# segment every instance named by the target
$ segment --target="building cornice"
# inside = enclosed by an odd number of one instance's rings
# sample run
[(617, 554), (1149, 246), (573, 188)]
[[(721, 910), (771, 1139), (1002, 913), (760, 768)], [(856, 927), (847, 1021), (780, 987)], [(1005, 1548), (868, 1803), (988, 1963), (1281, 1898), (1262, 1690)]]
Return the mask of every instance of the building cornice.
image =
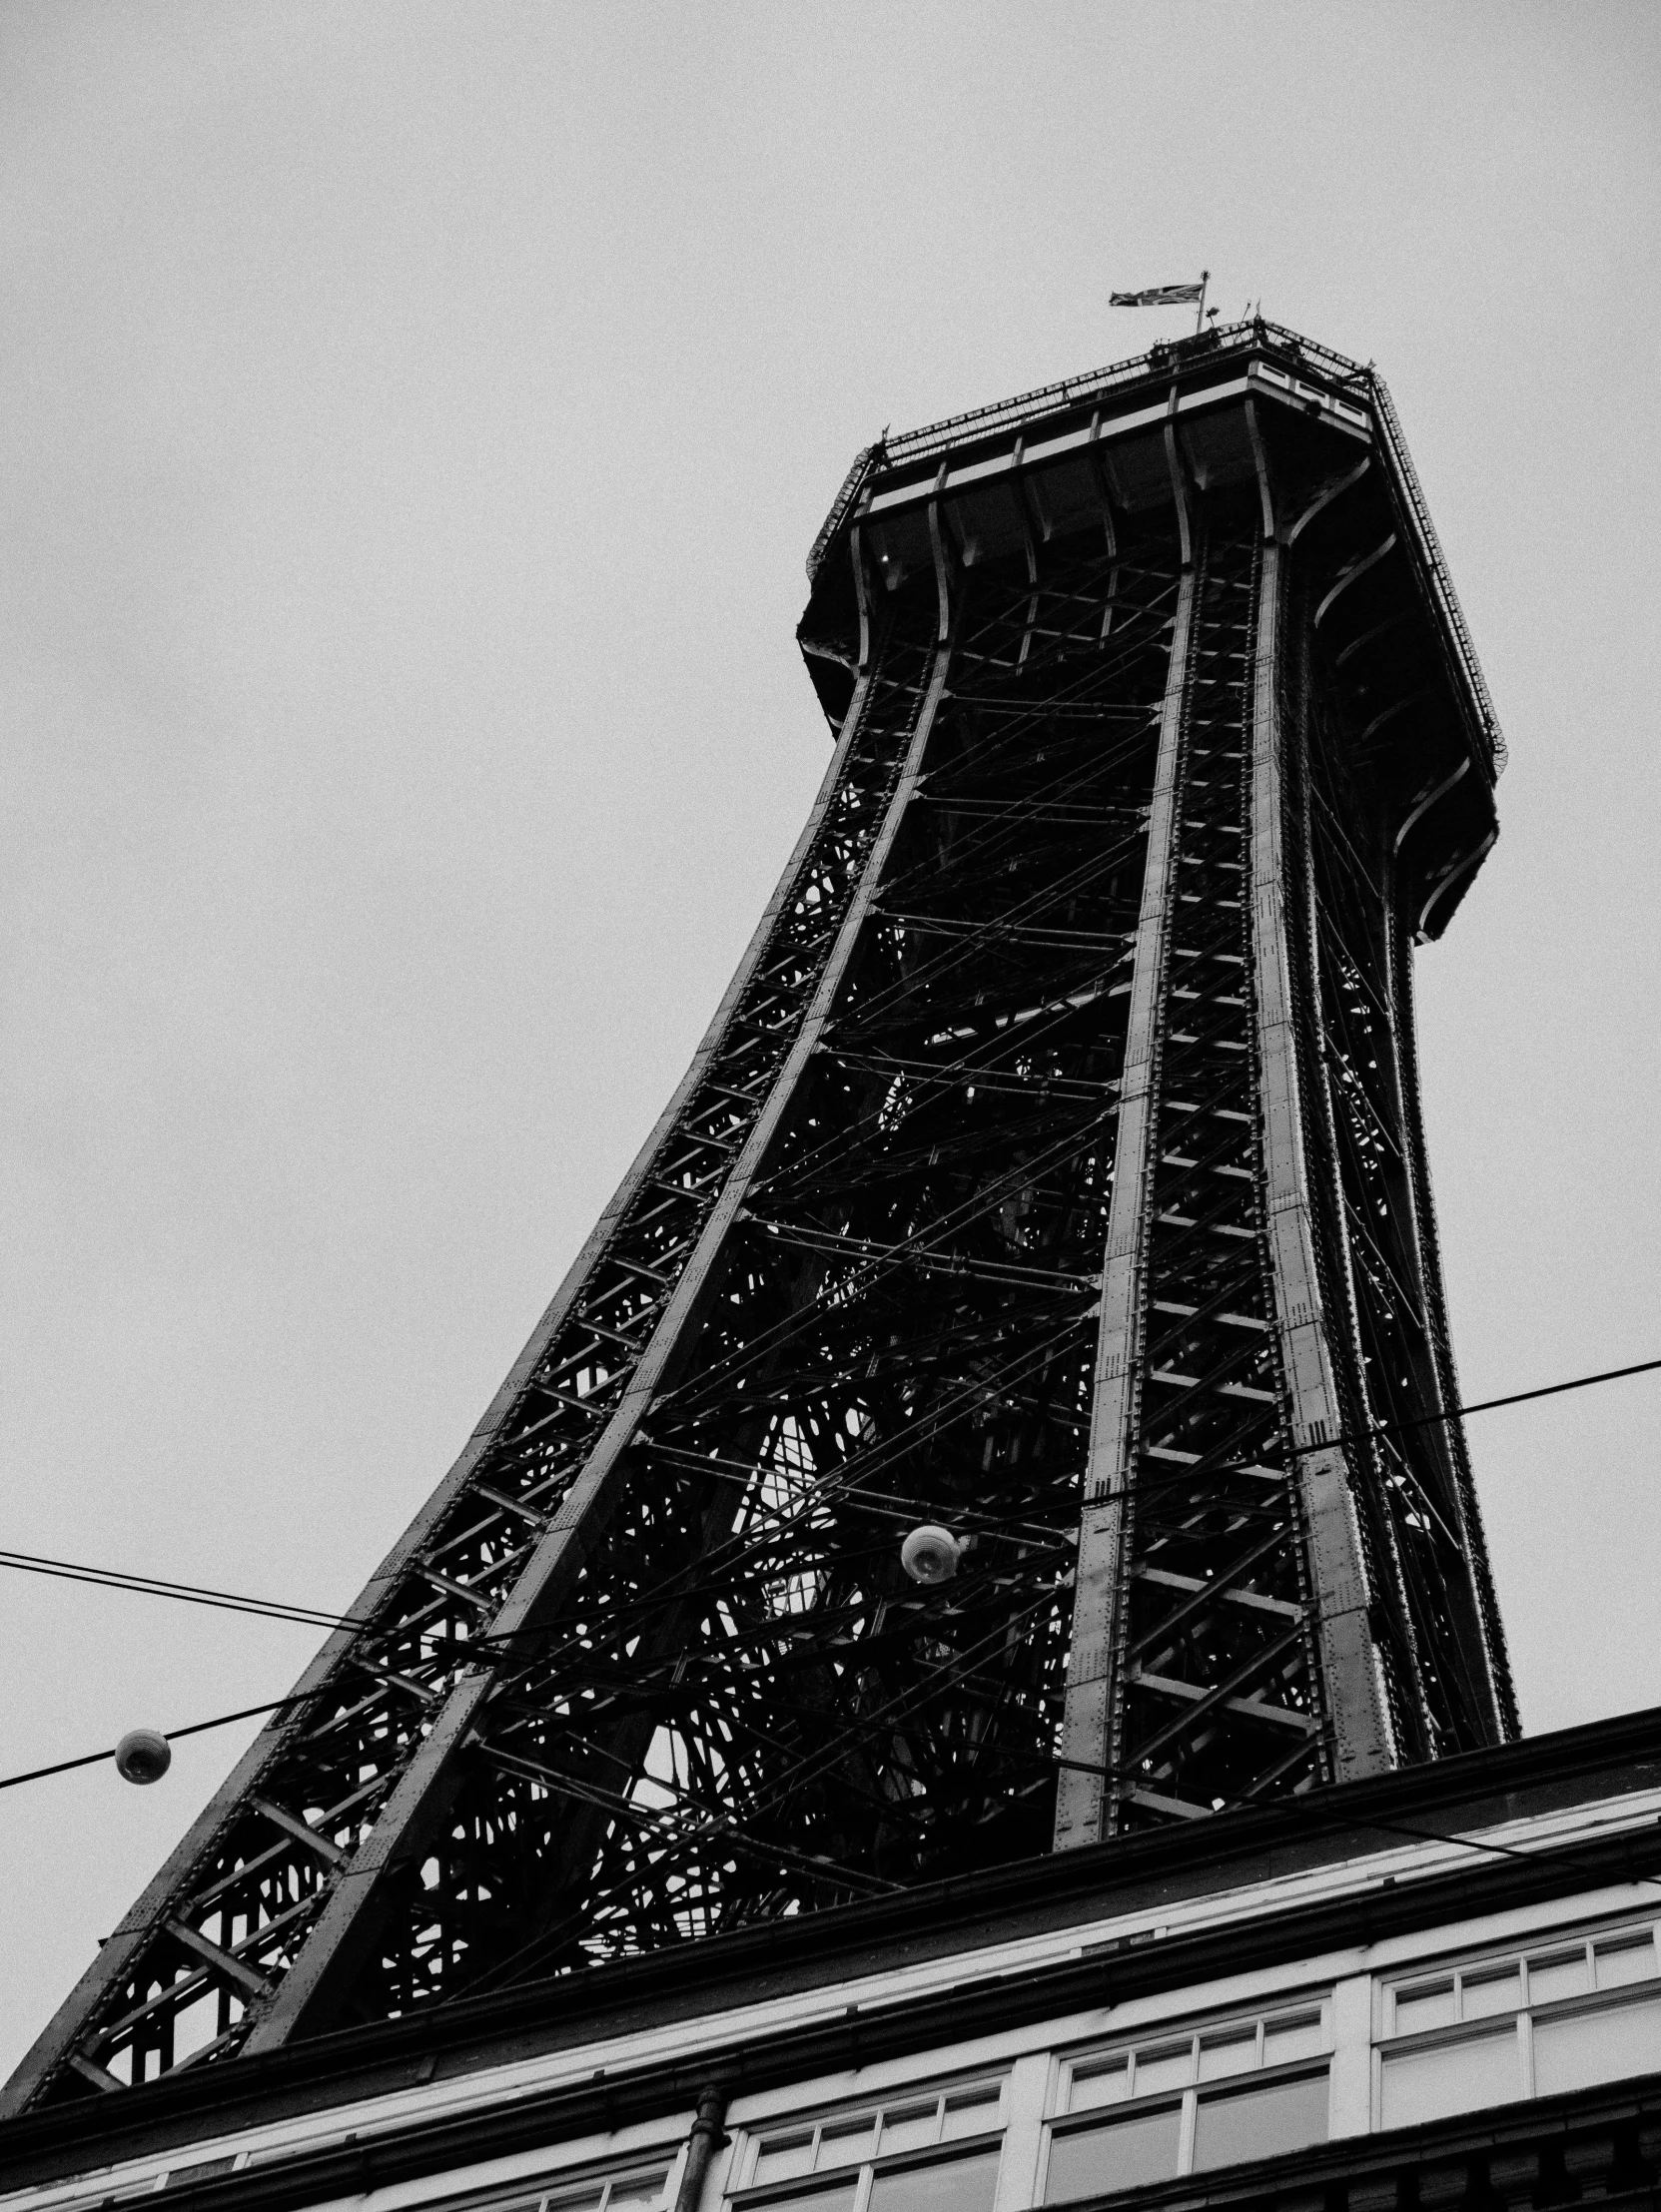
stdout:
[[(393, 2122), (371, 2142), (321, 2147), (167, 2193), (180, 2206), (299, 2205), (381, 2181), (402, 2179), (681, 2111), (712, 2077), (749, 2092), (1082, 2010), (1555, 1897), (1650, 1878), (1661, 1865), (1661, 1825), (1652, 1820), (1568, 1844), (1470, 1849), (1444, 1869), (1399, 1879), (1381, 1869), (1391, 1854), (1661, 1786), (1661, 1712), (1649, 1712), (1346, 1786), (1275, 1808), (1220, 1816), (1181, 1833), (1131, 1839), (731, 1936), (396, 2021), (330, 2034), (262, 2056), (168, 2076), (135, 2092), (24, 2115), (0, 2127), (0, 2171), (10, 2189), (315, 2112), (368, 2102), (685, 2019), (714, 2027), (697, 2059), (666, 2065), (661, 2058), (503, 2101), (484, 2090), (470, 2110)], [(1144, 1912), (1355, 1861), (1355, 1878), (1312, 1901), (1152, 1937), (1138, 1934), (1014, 1971), (975, 1961), (997, 1943), (1090, 1919)], [(848, 2007), (777, 2032), (722, 2035), (718, 2019), (760, 2002), (949, 1956), (964, 1968), (949, 1984)]]

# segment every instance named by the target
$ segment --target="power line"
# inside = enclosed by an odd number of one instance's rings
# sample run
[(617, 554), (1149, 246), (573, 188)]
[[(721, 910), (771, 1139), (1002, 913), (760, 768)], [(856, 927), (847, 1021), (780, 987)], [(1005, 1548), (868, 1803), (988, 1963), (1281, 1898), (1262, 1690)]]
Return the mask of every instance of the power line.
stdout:
[[(291, 1696), (162, 1733), (170, 1743), (217, 1729), (248, 1718), (277, 1713), (307, 1702), (307, 1697)], [(106, 1750), (7, 1777), (0, 1778), (0, 1790), (97, 1764), (115, 1758), (115, 1748)]]
[(1567, 1392), (1656, 1370), (1661, 1367), (1661, 1357), (1612, 1370), (1608, 1370), (1456, 1407), (1447, 1412), (1405, 1420), (1377, 1424), (1374, 1432), (1426, 1426), (1442, 1421)]
[[(290, 1603), (256, 1598), (208, 1586), (200, 1586), (20, 1552), (0, 1550), (0, 1567), (181, 1601), (314, 1627), (368, 1629), (376, 1624), (355, 1617)], [(1504, 1407), (1570, 1392), (1661, 1369), (1661, 1357), (1496, 1397), (1405, 1420), (1378, 1423), (1358, 1432), (1341, 1432), (1321, 1443), (1291, 1447), (1287, 1456), (1303, 1456), (1373, 1436), (1434, 1425)], [(860, 1488), (857, 1478), (832, 1477), (828, 1487)]]
[[(1295, 1791), (1277, 1799), (1237, 1799), (1219, 1810), (1290, 1812), (1305, 1815), (1333, 1828), (1358, 1829), (1397, 1836), (1411, 1841), (1448, 1844), (1490, 1855), (1524, 1860), (1535, 1865), (1547, 1856), (1594, 1871), (1605, 1871), (1574, 1855), (1573, 1850), (1547, 1844), (1541, 1851), (1459, 1835), (1448, 1834), (1395, 1821), (1353, 1815), (1345, 1811), (1308, 1802)], [(1138, 1780), (1133, 1771), (1058, 1758), (1050, 1762), (1056, 1767), (1102, 1775), (1110, 1781)], [(1635, 1883), (1661, 1888), (1661, 1879), (1650, 1875), (1633, 1875)]]
[(358, 1619), (284, 1601), (272, 1601), (229, 1592), (210, 1586), (198, 1586), (116, 1569), (106, 1569), (47, 1556), (0, 1549), (0, 1567), (60, 1579), (66, 1579), (143, 1595), (159, 1596), (252, 1615), (283, 1620), (315, 1628), (365, 1628), (372, 1625)]
[[(1219, 1806), (1221, 1812), (1252, 1811), (1301, 1814), (1334, 1829), (1367, 1831), (1395, 1836), (1412, 1841), (1454, 1846), (1488, 1855), (1522, 1860), (1534, 1865), (1550, 1859), (1604, 1874), (1608, 1870), (1576, 1855), (1573, 1849), (1547, 1844), (1536, 1850), (1467, 1836), (1446, 1833), (1370, 1816), (1356, 1816), (1343, 1809), (1310, 1803), (1295, 1792), (1273, 1799), (1238, 1799)], [(1091, 1774), (1112, 1782), (1134, 1782), (1141, 1779), (1135, 1770), (1053, 1756), (1044, 1763), (1057, 1769)], [(1629, 1876), (1635, 1884), (1661, 1888), (1661, 1877), (1637, 1873)]]
[[(0, 1551), (0, 1565), (109, 1588), (116, 1588), (306, 1625), (368, 1629), (375, 1624), (310, 1608), (251, 1598), (215, 1589), (78, 1565), (37, 1555)], [(1463, 1405), (1407, 1421), (1377, 1424), (1360, 1435), (1372, 1435), (1392, 1429), (1415, 1428), (1604, 1384), (1661, 1369), (1661, 1357)], [(304, 1700), (290, 1697), (166, 1733), (171, 1741), (202, 1733), (249, 1717), (281, 1711)], [(115, 1756), (111, 1749), (0, 1779), (0, 1790), (102, 1762)], [(1293, 1448), (1298, 1456), (1357, 1439), (1341, 1434), (1322, 1444)], [(473, 1640), (482, 1650), (495, 1640), (481, 1638)]]

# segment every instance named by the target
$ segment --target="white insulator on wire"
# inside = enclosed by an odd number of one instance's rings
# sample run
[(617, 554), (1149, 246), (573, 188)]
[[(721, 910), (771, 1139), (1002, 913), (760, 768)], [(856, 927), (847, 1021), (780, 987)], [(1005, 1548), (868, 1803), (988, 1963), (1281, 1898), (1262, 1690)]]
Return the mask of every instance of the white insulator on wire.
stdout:
[(925, 1524), (910, 1531), (901, 1547), (901, 1563), (908, 1576), (921, 1585), (936, 1585), (952, 1579), (956, 1574), (962, 1550), (960, 1542), (947, 1528), (934, 1524)]
[(143, 1728), (130, 1731), (122, 1737), (115, 1750), (115, 1766), (123, 1779), (136, 1785), (148, 1785), (159, 1781), (169, 1770), (173, 1757), (169, 1740), (158, 1731)]

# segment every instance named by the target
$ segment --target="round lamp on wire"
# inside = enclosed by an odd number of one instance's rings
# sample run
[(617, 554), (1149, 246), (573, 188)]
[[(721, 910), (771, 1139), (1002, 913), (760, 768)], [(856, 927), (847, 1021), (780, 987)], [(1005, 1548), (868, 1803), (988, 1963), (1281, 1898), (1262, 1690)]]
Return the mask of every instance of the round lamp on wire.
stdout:
[(115, 1751), (115, 1763), (118, 1773), (129, 1783), (144, 1786), (157, 1782), (167, 1773), (172, 1761), (171, 1746), (166, 1737), (156, 1730), (142, 1728), (130, 1731), (122, 1737)]
[(901, 1563), (906, 1573), (913, 1581), (926, 1586), (941, 1584), (951, 1579), (957, 1571), (962, 1548), (957, 1538), (946, 1528), (933, 1524), (924, 1524), (909, 1532), (901, 1548)]

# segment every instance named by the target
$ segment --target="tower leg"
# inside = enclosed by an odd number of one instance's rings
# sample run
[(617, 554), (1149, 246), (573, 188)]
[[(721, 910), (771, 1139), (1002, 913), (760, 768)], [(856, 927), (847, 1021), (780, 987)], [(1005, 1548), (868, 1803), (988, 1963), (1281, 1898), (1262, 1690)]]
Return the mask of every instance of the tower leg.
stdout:
[(1182, 575), (1162, 717), (1143, 895), (1137, 935), (1094, 1382), (1090, 1454), (1086, 1472), (1057, 1794), (1055, 1847), (1063, 1850), (1099, 1842), (1111, 1829), (1110, 1765), (1115, 1647), (1119, 1637), (1140, 1356), (1145, 1332), (1147, 1254), (1159, 1066), (1176, 878), (1184, 722), (1196, 580), (1190, 565)]
[(1280, 549), (1271, 536), (1263, 547), (1258, 593), (1250, 726), (1250, 903), (1255, 1021), (1261, 1106), (1262, 1171), (1275, 1326), (1285, 1380), (1315, 1615), (1315, 1634), (1332, 1738), (1334, 1774), (1339, 1779), (1381, 1771), (1395, 1762), (1383, 1681), (1369, 1626), (1370, 1594), (1348, 1455), (1335, 1440), (1343, 1426), (1315, 1252), (1299, 1078), (1287, 914), (1289, 886), (1284, 834), (1285, 796), (1279, 708)]

